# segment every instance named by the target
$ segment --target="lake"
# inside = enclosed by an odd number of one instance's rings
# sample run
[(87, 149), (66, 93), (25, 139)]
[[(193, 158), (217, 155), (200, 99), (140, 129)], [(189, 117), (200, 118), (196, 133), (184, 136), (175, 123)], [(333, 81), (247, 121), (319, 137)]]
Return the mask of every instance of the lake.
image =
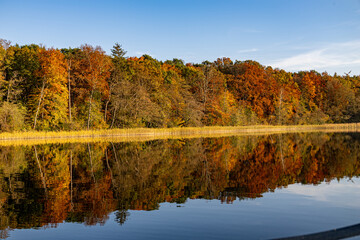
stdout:
[(317, 233), (327, 236), (360, 238), (360, 133), (299, 133), (211, 138), (196, 138), (124, 142), (111, 142), (97, 141), (76, 143), (28, 145), (0, 143), (0, 238), (7, 239), (268, 239), (283, 238)]

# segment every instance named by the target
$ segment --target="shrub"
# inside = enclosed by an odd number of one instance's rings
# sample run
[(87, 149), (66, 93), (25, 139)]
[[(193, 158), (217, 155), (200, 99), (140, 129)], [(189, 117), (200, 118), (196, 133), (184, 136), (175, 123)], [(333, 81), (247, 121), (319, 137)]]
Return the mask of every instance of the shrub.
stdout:
[(4, 102), (1, 104), (0, 111), (0, 131), (6, 131), (10, 132), (11, 131), (16, 131), (20, 130), (24, 127), (24, 123), (25, 109), (19, 105), (8, 102)]

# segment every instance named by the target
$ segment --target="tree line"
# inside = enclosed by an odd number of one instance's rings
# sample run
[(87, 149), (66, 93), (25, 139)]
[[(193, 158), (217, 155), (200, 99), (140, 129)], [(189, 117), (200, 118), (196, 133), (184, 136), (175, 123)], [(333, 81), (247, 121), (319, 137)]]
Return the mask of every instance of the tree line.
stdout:
[(228, 58), (220, 58), (213, 62), (206, 61), (200, 64), (187, 63), (179, 59), (159, 61), (148, 55), (140, 57), (126, 57), (126, 51), (117, 42), (111, 50), (111, 55), (107, 55), (101, 47), (96, 47), (86, 44), (77, 48), (55, 49), (33, 44), (20, 46), (1, 39), (0, 44), (0, 131), (37, 130), (70, 130), (110, 128), (208, 126), (214, 125), (223, 126), (231, 126), (261, 124), (284, 125), (289, 124), (311, 124), (357, 122), (360, 117), (360, 76), (346, 74), (342, 75), (322, 73), (314, 71), (289, 72), (264, 66), (254, 61), (233, 61)]

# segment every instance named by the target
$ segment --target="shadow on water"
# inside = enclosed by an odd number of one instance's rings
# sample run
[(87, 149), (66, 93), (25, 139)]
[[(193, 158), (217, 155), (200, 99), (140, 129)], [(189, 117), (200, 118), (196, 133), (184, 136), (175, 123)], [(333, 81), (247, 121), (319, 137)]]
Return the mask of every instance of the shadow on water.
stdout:
[(307, 240), (315, 240), (319, 239), (324, 240), (335, 240), (348, 238), (355, 237), (360, 235), (360, 224), (356, 224), (356, 225), (349, 226), (337, 229), (316, 233), (305, 235), (289, 237), (274, 239), (275, 240), (302, 240), (300, 239)]

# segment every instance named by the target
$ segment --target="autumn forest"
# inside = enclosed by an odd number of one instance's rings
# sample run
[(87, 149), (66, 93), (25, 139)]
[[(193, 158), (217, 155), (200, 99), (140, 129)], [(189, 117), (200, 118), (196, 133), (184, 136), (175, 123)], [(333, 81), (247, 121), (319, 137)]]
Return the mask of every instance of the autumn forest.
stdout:
[(218, 126), (231, 126), (265, 124), (277, 125), (296, 124), (313, 124), (355, 122), (360, 119), (360, 77), (348, 74), (332, 76), (328, 74), (309, 71), (294, 73), (263, 66), (256, 61), (233, 61), (228, 58), (220, 58), (213, 62), (206, 61), (200, 64), (185, 63), (179, 59), (159, 61), (148, 55), (140, 57), (125, 57), (126, 52), (119, 43), (114, 45), (109, 57), (101, 47), (95, 47), (85, 44), (78, 48), (56, 49), (33, 44), (24, 46), (12, 45), (9, 41), (1, 40), (0, 53), (0, 131), (39, 130), (46, 131), (117, 128), (149, 127)]

